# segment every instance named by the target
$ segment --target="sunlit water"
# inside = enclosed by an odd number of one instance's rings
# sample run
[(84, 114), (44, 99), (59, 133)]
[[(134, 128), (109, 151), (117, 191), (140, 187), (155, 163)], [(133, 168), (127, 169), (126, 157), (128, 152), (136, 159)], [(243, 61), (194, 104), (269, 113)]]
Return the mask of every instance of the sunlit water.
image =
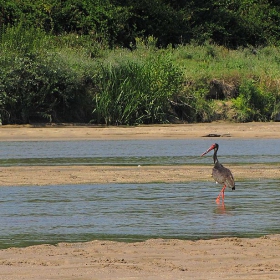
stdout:
[[(177, 184), (107, 184), (50, 186), (0, 187), (0, 248), (33, 244), (81, 241), (101, 239), (136, 241), (152, 238), (174, 238), (189, 239), (212, 238), (231, 236), (259, 236), (272, 233), (280, 233), (280, 180), (252, 181), (237, 182), (236, 191), (226, 190), (225, 205), (215, 205), (215, 199), (221, 187), (212, 182), (189, 182)], [(0, 166), (15, 165), (35, 165), (112, 164), (116, 165), (153, 164), (161, 165), (170, 164), (209, 164), (209, 170), (212, 164), (212, 153), (204, 157), (199, 156), (214, 142), (220, 143), (219, 158), (222, 163), (237, 164), (263, 163), (272, 164), (279, 163), (280, 155), (280, 139), (263, 140), (200, 139), (198, 140), (88, 141), (34, 142), (0, 142)]]

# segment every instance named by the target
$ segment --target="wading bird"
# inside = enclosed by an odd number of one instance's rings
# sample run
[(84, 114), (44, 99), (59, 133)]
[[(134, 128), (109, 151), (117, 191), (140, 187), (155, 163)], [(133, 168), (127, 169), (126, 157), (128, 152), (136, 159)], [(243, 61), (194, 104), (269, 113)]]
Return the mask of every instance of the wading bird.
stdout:
[(224, 199), (224, 192), (226, 188), (226, 187), (230, 187), (233, 190), (235, 190), (235, 182), (232, 174), (230, 170), (226, 168), (220, 163), (219, 162), (217, 157), (217, 153), (219, 146), (216, 142), (215, 144), (211, 145), (209, 149), (204, 152), (201, 156), (203, 156), (212, 150), (214, 150), (213, 158), (214, 162), (214, 166), (212, 171), (212, 175), (215, 181), (220, 184), (224, 186), (223, 187), (218, 196), (216, 199), (216, 203), (219, 204), (220, 202), (220, 197), (222, 196), (223, 201)]

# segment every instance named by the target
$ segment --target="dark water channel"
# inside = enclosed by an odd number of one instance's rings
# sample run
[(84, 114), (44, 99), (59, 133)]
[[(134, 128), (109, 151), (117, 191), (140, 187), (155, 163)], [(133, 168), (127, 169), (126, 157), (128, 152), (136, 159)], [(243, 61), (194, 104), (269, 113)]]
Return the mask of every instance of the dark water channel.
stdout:
[[(251, 237), (280, 232), (280, 180), (260, 180), (237, 182), (236, 192), (226, 191), (225, 205), (215, 205), (215, 199), (221, 187), (212, 182), (198, 182), (146, 184), (107, 184), (48, 186), (0, 187), (0, 248), (46, 243), (85, 241), (95, 239), (104, 239), (128, 241), (138, 241), (156, 237), (189, 239), (212, 238), (231, 236), (246, 236)], [(15, 165), (55, 165), (88, 164), (92, 165), (103, 164), (136, 165), (155, 164), (159, 165), (172, 164), (208, 164), (211, 172), (212, 156), (198, 157), (215, 141), (220, 144), (219, 157), (220, 161), (226, 164), (241, 164), (260, 163), (275, 164), (280, 162), (280, 140), (244, 140), (222, 139), (202, 139), (198, 140), (105, 141), (35, 142), (0, 142), (0, 166)]]

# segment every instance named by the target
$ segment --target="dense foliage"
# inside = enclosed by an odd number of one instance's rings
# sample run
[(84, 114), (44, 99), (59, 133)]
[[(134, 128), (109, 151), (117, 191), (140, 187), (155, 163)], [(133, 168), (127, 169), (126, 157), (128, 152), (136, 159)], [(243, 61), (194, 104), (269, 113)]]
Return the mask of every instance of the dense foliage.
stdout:
[(26, 26), (39, 28), (57, 35), (71, 32), (85, 35), (92, 34), (96, 39), (106, 41), (110, 46), (119, 45), (128, 47), (134, 45), (136, 38), (147, 38), (151, 36), (157, 39), (157, 45), (163, 46), (188, 43), (192, 41), (201, 42), (210, 41), (230, 47), (246, 46), (250, 45), (255, 46), (274, 43), (278, 44), (280, 37), (280, 1), (262, 0), (218, 0), (198, 1), (158, 0), (154, 1), (144, 0), (68, 0), (61, 1), (51, 0), (40, 1), (30, 0), (21, 1), (9, 0), (0, 0), (0, 26), (14, 25), (20, 22)]
[(167, 0), (150, 1), (146, 0), (90, 0), (40, 1), (28, 0), (22, 1), (0, 0), (0, 122), (5, 123), (62, 122), (87, 122), (111, 125), (119, 124), (126, 125), (174, 122), (174, 121), (201, 122), (223, 119), (239, 121), (265, 121), (274, 120), (280, 112), (279, 80), (280, 74), (280, 53), (277, 46), (280, 42), (280, 6), (278, 1), (234, 0), (187, 1)]

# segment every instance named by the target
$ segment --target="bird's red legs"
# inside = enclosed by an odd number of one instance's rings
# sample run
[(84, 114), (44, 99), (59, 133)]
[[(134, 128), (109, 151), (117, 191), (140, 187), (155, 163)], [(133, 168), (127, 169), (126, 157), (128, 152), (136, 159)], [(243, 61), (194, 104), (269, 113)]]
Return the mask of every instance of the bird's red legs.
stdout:
[(216, 203), (219, 204), (220, 202), (220, 197), (221, 195), (224, 202), (224, 193), (226, 186), (227, 185), (224, 185), (217, 198), (216, 199)]

